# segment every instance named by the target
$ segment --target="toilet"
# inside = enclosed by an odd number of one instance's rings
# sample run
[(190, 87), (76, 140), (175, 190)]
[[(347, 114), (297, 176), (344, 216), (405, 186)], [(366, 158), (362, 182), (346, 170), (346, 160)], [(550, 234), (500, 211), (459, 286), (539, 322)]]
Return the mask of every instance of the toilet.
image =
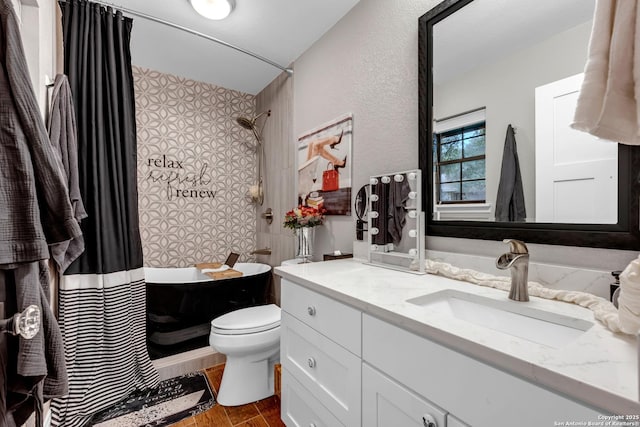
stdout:
[(209, 343), (217, 351), (226, 355), (226, 362), (217, 399), (218, 403), (224, 406), (238, 406), (266, 398), (274, 394), (274, 365), (279, 361), (280, 327), (281, 313), (278, 305), (270, 304), (236, 310), (211, 320), (211, 329)]

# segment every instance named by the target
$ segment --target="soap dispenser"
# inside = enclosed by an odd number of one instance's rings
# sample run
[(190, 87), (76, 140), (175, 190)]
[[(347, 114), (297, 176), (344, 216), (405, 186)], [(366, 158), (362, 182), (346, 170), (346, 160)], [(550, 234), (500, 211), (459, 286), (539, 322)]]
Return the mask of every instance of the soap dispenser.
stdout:
[(618, 299), (620, 291), (620, 280), (619, 276), (623, 272), (618, 270), (619, 271), (612, 271), (611, 274), (615, 279), (614, 283), (610, 284), (610, 300), (614, 305), (617, 309), (618, 307)]

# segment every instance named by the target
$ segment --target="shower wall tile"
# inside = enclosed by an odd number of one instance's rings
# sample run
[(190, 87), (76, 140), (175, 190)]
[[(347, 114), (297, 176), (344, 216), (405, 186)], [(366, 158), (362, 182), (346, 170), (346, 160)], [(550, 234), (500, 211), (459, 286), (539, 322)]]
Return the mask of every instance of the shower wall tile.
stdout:
[(256, 98), (252, 95), (139, 67), (133, 67), (138, 145), (138, 181), (140, 228), (146, 266), (182, 267), (205, 261), (223, 261), (231, 250), (241, 254), (241, 261), (254, 260), (249, 253), (256, 248), (256, 208), (245, 195), (256, 178), (256, 146), (252, 134), (235, 123), (236, 116), (254, 116)]
[[(263, 132), (265, 155), (265, 200), (263, 206), (259, 207), (257, 213), (258, 247), (268, 242), (272, 252), (270, 256), (260, 256), (261, 262), (266, 262), (273, 266), (279, 266), (283, 260), (294, 258), (294, 237), (292, 231), (283, 227), (284, 214), (296, 205), (294, 188), (295, 184), (293, 141), (293, 77), (283, 73), (268, 86), (256, 96), (256, 112), (271, 110), (271, 116), (265, 124)], [(274, 221), (269, 225), (260, 215), (268, 208), (272, 208), (274, 215)], [(279, 280), (276, 276), (274, 290), (276, 301), (279, 301)]]

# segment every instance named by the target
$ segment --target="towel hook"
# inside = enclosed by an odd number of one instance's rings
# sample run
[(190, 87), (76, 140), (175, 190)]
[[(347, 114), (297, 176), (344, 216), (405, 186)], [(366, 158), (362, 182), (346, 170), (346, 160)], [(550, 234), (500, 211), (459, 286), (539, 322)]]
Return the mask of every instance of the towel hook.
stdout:
[(0, 332), (9, 333), (13, 335), (19, 335), (26, 339), (31, 339), (39, 332), (40, 326), (40, 308), (35, 305), (30, 305), (21, 313), (14, 314), (11, 318), (0, 320)]

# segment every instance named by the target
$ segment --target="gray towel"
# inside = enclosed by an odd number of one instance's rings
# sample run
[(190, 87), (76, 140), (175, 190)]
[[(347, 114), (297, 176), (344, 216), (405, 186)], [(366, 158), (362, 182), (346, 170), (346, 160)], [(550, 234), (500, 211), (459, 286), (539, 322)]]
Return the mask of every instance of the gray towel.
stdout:
[(0, 265), (45, 259), (49, 257), (47, 244), (69, 240), (82, 234), (80, 228), (74, 216), (60, 162), (51, 145), (37, 104), (25, 58), (16, 17), (10, 0), (0, 0), (0, 50), (2, 66), (0, 72), (0, 165), (0, 205), (2, 209), (0, 216)]
[(13, 310), (4, 314), (11, 316), (16, 311), (22, 311), (30, 304), (38, 305), (42, 314), (42, 329), (33, 340), (14, 338), (8, 345), (7, 358), (16, 362), (7, 364), (7, 382), (1, 385), (7, 389), (7, 414), (0, 414), (0, 418), (6, 425), (18, 424), (35, 409), (37, 418), (41, 418), (43, 390), (51, 397), (65, 393), (67, 381), (62, 337), (48, 303), (49, 269), (43, 261), (49, 257), (47, 244), (69, 240), (80, 235), (81, 231), (72, 209), (60, 159), (56, 155), (48, 138), (31, 83), (16, 17), (10, 0), (0, 0), (0, 121), (0, 285), (14, 296), (12, 303)]
[(496, 206), (495, 211), (496, 221), (503, 222), (520, 222), (525, 221), (526, 213), (522, 183), (514, 131), (512, 126), (508, 125), (504, 147), (501, 173), (496, 201)]
[(396, 246), (400, 243), (404, 226), (406, 222), (406, 214), (405, 205), (408, 199), (409, 201), (410, 185), (405, 178), (402, 182), (391, 181), (389, 189), (388, 222), (388, 233), (392, 241)]
[[(58, 74), (55, 79), (52, 94), (52, 98), (48, 123), (48, 130), (51, 143), (62, 161), (62, 165), (67, 181), (67, 186), (69, 193), (70, 201), (74, 211), (74, 215), (78, 223), (87, 216), (81, 197), (79, 186), (77, 147), (77, 129), (72, 94), (66, 75)], [(51, 254), (57, 265), (60, 273), (64, 272), (69, 265), (84, 251), (84, 240), (82, 235), (70, 240), (50, 245)]]

